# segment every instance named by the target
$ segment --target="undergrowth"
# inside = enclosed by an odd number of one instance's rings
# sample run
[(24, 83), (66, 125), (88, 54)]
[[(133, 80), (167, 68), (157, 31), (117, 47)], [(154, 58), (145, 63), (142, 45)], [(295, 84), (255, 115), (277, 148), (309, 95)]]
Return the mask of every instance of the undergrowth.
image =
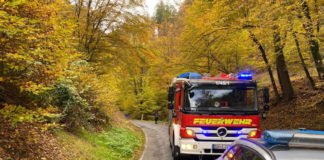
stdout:
[(70, 134), (66, 132), (59, 132), (58, 135), (62, 142), (66, 144), (71, 152), (71, 159), (82, 159), (119, 160), (128, 160), (132, 158), (137, 150), (142, 146), (144, 141), (142, 136), (136, 132), (130, 129), (122, 128), (114, 128), (109, 130), (94, 134), (86, 131), (84, 131), (77, 136)]

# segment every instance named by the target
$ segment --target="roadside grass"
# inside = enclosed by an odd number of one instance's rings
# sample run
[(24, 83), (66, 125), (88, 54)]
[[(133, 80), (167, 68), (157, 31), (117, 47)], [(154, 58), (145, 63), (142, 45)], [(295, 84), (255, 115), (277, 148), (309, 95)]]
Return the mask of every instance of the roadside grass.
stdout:
[(81, 132), (76, 136), (66, 132), (62, 131), (57, 132), (58, 137), (63, 144), (64, 148), (70, 155), (68, 159), (76, 159), (111, 160), (122, 160), (139, 159), (139, 151), (144, 143), (144, 138), (140, 133), (136, 131), (131, 128), (120, 128), (114, 128), (99, 133)]

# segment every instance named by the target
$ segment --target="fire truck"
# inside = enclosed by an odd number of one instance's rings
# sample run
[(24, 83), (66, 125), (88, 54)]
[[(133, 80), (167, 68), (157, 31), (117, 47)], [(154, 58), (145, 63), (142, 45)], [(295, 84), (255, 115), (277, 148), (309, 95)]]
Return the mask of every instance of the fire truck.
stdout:
[(213, 77), (203, 76), (197, 73), (191, 72), (181, 74), (173, 80), (169, 88), (168, 98), (169, 106), (169, 136), (170, 146), (172, 150), (172, 155), (174, 160), (179, 160), (192, 155), (198, 155), (201, 160), (203, 156), (214, 156), (221, 155), (230, 144), (235, 140), (241, 138), (260, 138), (260, 118), (265, 118), (266, 114), (269, 109), (269, 90), (266, 88), (262, 89), (263, 95), (263, 109), (259, 110), (257, 82), (252, 79), (252, 74), (248, 72), (244, 72), (236, 74), (222, 74), (217, 77)]

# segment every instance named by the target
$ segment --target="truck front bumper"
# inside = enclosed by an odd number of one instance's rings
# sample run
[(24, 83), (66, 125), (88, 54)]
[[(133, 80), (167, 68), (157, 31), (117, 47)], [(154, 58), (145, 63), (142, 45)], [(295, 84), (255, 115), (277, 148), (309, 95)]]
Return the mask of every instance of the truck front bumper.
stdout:
[[(180, 152), (181, 154), (196, 155), (222, 155), (222, 154), (225, 150), (232, 142), (221, 142), (203, 141), (196, 141), (193, 139), (180, 139)], [(216, 146), (225, 146), (218, 148), (214, 146)]]

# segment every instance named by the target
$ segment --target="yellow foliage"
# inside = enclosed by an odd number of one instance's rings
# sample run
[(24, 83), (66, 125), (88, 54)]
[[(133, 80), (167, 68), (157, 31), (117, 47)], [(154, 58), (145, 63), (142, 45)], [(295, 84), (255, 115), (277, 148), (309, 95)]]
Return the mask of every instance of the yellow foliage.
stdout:
[(70, 44), (72, 40), (74, 25), (71, 20), (66, 19), (61, 13), (64, 9), (68, 9), (68, 5), (62, 0), (49, 3), (39, 0), (33, 0), (31, 1), (5, 1), (3, 5), (4, 9), (0, 11), (0, 27), (1, 37), (0, 52), (4, 54), (1, 61), (5, 64), (3, 67), (3, 71), (5, 79), (19, 86), (22, 91), (27, 91), (37, 93), (47, 87), (52, 85), (63, 74), (67, 64), (73, 60), (73, 55), (78, 53), (73, 51), (73, 47)]

